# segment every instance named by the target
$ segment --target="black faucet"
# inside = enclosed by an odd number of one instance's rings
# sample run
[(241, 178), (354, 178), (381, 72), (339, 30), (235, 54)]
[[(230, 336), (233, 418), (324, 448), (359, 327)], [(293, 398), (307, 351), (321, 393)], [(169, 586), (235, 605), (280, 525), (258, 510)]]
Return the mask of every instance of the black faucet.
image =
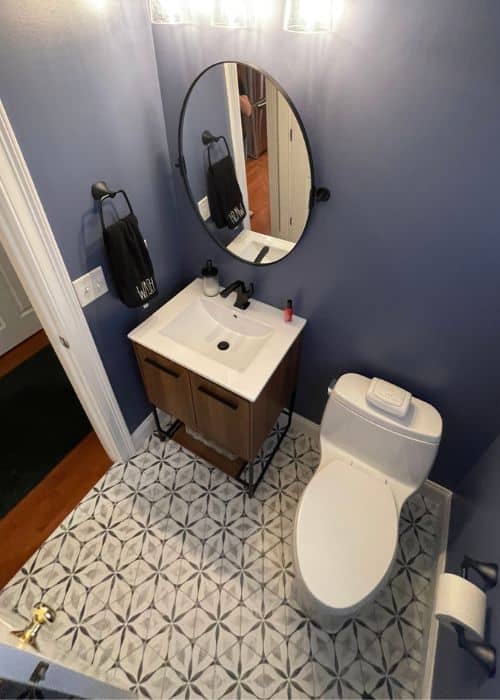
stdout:
[(250, 303), (249, 298), (253, 295), (254, 289), (253, 283), (249, 284), (248, 289), (243, 281), (237, 280), (229, 285), (220, 292), (220, 295), (225, 298), (231, 293), (235, 291), (238, 293), (234, 305), (235, 307), (243, 310), (247, 308)]

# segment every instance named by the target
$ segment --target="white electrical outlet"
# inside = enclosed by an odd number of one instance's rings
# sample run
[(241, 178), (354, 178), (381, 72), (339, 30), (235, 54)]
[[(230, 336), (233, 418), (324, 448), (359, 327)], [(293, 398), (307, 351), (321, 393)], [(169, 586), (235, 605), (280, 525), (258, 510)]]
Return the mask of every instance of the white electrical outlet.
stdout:
[(204, 222), (210, 218), (211, 214), (210, 210), (207, 195), (198, 201), (198, 208), (200, 215)]
[(99, 297), (106, 293), (108, 289), (102, 268), (99, 266), (77, 279), (73, 281), (73, 285), (77, 294), (81, 306), (84, 307)]

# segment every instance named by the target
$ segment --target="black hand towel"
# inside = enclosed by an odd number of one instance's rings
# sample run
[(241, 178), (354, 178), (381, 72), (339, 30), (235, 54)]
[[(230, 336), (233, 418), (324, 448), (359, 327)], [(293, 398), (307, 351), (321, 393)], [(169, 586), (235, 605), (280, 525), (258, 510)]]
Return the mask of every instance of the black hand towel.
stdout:
[(139, 228), (137, 219), (134, 214), (130, 214), (105, 228), (103, 234), (106, 251), (114, 283), (120, 299), (129, 307), (137, 307), (143, 305), (158, 294), (153, 268), (150, 256)]
[(214, 163), (209, 162), (207, 174), (207, 195), (212, 219), (218, 228), (234, 228), (246, 217), (246, 212), (241, 191), (237, 180), (232, 157), (228, 155)]

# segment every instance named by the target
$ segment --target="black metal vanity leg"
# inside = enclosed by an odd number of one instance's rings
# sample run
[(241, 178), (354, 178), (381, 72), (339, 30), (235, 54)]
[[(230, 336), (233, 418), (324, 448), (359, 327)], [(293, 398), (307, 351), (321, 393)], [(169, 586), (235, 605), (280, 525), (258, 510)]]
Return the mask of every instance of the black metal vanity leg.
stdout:
[[(284, 412), (287, 417), (286, 425), (280, 431), (279, 437), (271, 453), (267, 458), (261, 469), (259, 476), (255, 482), (254, 479), (254, 464), (251, 462), (244, 466), (236, 478), (246, 489), (250, 497), (252, 497), (265, 474), (273, 459), (280, 447), (284, 438), (287, 434), (292, 421), (295, 398), (295, 393), (293, 393), (290, 399), (288, 408), (284, 409)], [(245, 468), (248, 468), (248, 480), (243, 479), (241, 475)]]
[(182, 421), (177, 419), (169, 426), (167, 430), (164, 430), (161, 426), (158, 414), (157, 408), (153, 405), (153, 413), (157, 431), (161, 440), (164, 441), (172, 437), (179, 428), (183, 425)]
[(167, 437), (167, 433), (162, 429), (159, 418), (158, 413), (156, 406), (153, 405), (153, 413), (157, 431), (161, 440), (165, 441)]
[(254, 497), (253, 496), (255, 492), (254, 477), (254, 469), (253, 462), (250, 462), (248, 466), (248, 481), (247, 490), (250, 497)]

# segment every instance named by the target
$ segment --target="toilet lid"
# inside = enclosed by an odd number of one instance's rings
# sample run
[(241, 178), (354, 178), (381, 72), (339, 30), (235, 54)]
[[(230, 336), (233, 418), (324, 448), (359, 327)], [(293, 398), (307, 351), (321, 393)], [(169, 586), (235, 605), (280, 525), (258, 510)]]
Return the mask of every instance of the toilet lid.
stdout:
[(295, 533), (296, 562), (306, 586), (317, 600), (331, 608), (347, 614), (370, 596), (383, 580), (392, 562), (396, 549), (398, 534), (398, 513), (391, 489), (382, 478), (365, 470), (341, 461), (335, 461), (320, 469), (305, 489), (297, 511)]

